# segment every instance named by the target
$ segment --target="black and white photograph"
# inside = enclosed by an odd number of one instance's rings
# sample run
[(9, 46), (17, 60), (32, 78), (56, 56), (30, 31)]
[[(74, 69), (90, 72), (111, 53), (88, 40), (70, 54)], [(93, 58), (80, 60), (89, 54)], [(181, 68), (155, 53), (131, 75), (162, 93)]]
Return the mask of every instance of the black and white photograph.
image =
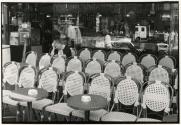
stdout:
[(1, 124), (70, 124), (74, 123), (81, 124), (89, 123), (98, 124), (108, 123), (121, 124), (160, 124), (167, 123), (171, 124), (180, 123), (179, 90), (179, 10), (181, 8), (178, 0), (132, 1), (75, 1), (77, 2), (67, 0), (63, 1), (22, 1), (1, 1), (1, 104)]

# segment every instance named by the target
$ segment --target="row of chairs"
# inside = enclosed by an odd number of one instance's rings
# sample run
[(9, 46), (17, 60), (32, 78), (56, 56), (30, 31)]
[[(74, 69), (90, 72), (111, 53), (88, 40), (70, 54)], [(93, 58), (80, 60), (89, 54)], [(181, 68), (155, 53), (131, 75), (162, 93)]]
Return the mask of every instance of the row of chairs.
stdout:
[(66, 61), (63, 57), (59, 56), (58, 56), (52, 60), (51, 65), (51, 66), (56, 68), (60, 74), (61, 73), (71, 71), (77, 71), (82, 72), (82, 71), (89, 75), (91, 75), (97, 73), (105, 73), (109, 75), (115, 79), (120, 76), (128, 75), (129, 76), (138, 80), (143, 83), (144, 82), (148, 80), (159, 80), (173, 85), (176, 74), (176, 70), (172, 70), (164, 66), (158, 65), (154, 65), (149, 68), (148, 69), (141, 64), (138, 64), (135, 62), (130, 63), (124, 66), (119, 62), (114, 60), (108, 61), (107, 61), (103, 64), (97, 59), (90, 59), (86, 61), (88, 62), (83, 63), (81, 59), (76, 56), (75, 56), (71, 58)]
[[(158, 58), (155, 55), (151, 54), (146, 54), (142, 55), (138, 60), (138, 58), (135, 54), (131, 53), (124, 54), (124, 55), (120, 53), (117, 51), (112, 51), (108, 53), (108, 56), (106, 56), (105, 52), (102, 50), (98, 50), (91, 52), (92, 51), (86, 48), (79, 51), (81, 52), (77, 53), (75, 49), (71, 48), (72, 53), (72, 57), (75, 56), (79, 57), (83, 62), (83, 63), (87, 62), (87, 60), (95, 58), (96, 59), (97, 59), (104, 64), (106, 61), (113, 60), (121, 62), (122, 65), (124, 66), (128, 64), (128, 63), (135, 62), (142, 64), (144, 67), (148, 68), (154, 65), (161, 65), (167, 67), (171, 69), (175, 69), (176, 68), (175, 66), (176, 60), (174, 57), (166, 55), (163, 56)], [(26, 54), (26, 63), (30, 64), (31, 65), (36, 66), (37, 60), (37, 56), (36, 52), (32, 51)], [(48, 65), (46, 64), (50, 62), (49, 61), (52, 58), (46, 54), (42, 56), (39, 61), (39, 67), (42, 68), (41, 64), (42, 65)]]
[[(165, 55), (161, 57), (158, 57), (152, 54), (145, 54), (139, 57), (135, 54), (129, 52), (124, 54), (121, 53), (117, 51), (110, 51), (107, 53), (103, 50), (95, 50), (93, 51), (87, 48), (83, 48), (85, 49), (81, 49), (77, 54), (82, 60), (87, 61), (88, 59), (95, 58), (101, 60), (103, 62), (110, 60), (113, 60), (120, 61), (122, 64), (124, 66), (129, 63), (131, 62), (135, 62), (139, 63), (143, 65), (147, 68), (154, 65), (162, 65), (172, 69), (176, 68), (175, 67), (176, 60), (175, 58), (171, 56)], [(75, 49), (74, 51), (76, 51)]]
[[(127, 75), (138, 80), (143, 83), (144, 82), (150, 80), (158, 80), (174, 85), (174, 81), (177, 73), (175, 69), (172, 69), (163, 65), (164, 66), (158, 65), (153, 65), (154, 63), (153, 64), (146, 67), (145, 68), (146, 63), (150, 63), (150, 65), (152, 61), (150, 59), (149, 61), (144, 58), (142, 58), (143, 62), (145, 62), (145, 65), (141, 64), (137, 64), (134, 60), (126, 62), (129, 63), (124, 66), (121, 62), (113, 60), (107, 61), (103, 64), (100, 60), (95, 58), (87, 60), (86, 62), (83, 62), (82, 58), (75, 56), (68, 59), (62, 56), (50, 57), (50, 55), (46, 54), (41, 57), (41, 58), (39, 62), (39, 69), (41, 69), (44, 67), (46, 67), (51, 65), (52, 67), (56, 68), (59, 74), (70, 71), (78, 71), (82, 72), (82, 71), (89, 75), (91, 75), (97, 73), (102, 73), (102, 72), (106, 73), (112, 77), (116, 79), (117, 77)], [(171, 61), (174, 65), (174, 60), (170, 60), (166, 63), (166, 58), (171, 59), (168, 55), (160, 60), (160, 62), (163, 62), (168, 65)], [(151, 54), (146, 56), (151, 57)], [(128, 59), (130, 59), (129, 56)]]
[[(16, 63), (12, 62), (6, 67), (9, 74), (3, 76), (7, 76), (3, 78), (5, 90), (3, 90), (3, 103), (12, 105), (16, 106), (19, 105), (25, 107), (28, 105), (26, 103), (22, 102), (13, 101), (9, 96), (11, 93), (11, 91), (6, 90), (6, 84), (20, 87), (31, 88), (36, 87), (44, 89), (53, 95), (51, 99), (44, 99), (33, 102), (32, 107), (40, 112), (42, 122), (44, 119), (44, 112), (50, 112), (48, 119), (51, 120), (51, 113), (60, 114), (66, 116), (74, 116), (84, 118), (84, 113), (81, 111), (73, 109), (67, 106), (66, 99), (67, 97), (72, 96), (79, 94), (83, 94), (85, 89), (91, 94), (101, 95), (107, 99), (108, 106), (107, 109), (103, 109), (90, 112), (90, 120), (97, 121), (101, 120), (104, 121), (128, 121), (128, 122), (137, 120), (138, 113), (134, 115), (127, 113), (123, 113), (119, 110), (113, 111), (115, 110), (114, 106), (119, 103), (118, 102), (124, 106), (128, 106), (138, 107), (141, 103), (141, 105), (144, 110), (148, 108), (149, 109), (157, 112), (162, 111), (169, 112), (170, 105), (172, 100), (173, 93), (172, 91), (172, 87), (165, 83), (156, 81), (151, 82), (146, 82), (145, 84), (141, 84), (140, 82), (129, 77), (119, 77), (116, 81), (116, 86), (109, 75), (103, 73), (99, 73), (91, 75), (91, 81), (87, 84), (86, 76), (84, 72), (71, 71), (64, 74), (63, 85), (63, 97), (58, 97), (60, 92), (58, 88), (59, 83), (58, 82), (59, 76), (56, 70), (52, 67), (46, 67), (39, 71), (38, 76), (34, 67), (29, 65), (22, 66), (18, 72), (18, 67)], [(56, 97), (59, 99), (58, 103), (55, 101)], [(18, 110), (16, 115), (20, 115), (20, 111)], [(117, 119), (116, 116), (122, 116)], [(111, 105), (112, 100), (115, 102)], [(23, 109), (23, 115), (25, 112)], [(61, 100), (64, 99), (64, 102)], [(110, 107), (112, 107), (110, 111)]]

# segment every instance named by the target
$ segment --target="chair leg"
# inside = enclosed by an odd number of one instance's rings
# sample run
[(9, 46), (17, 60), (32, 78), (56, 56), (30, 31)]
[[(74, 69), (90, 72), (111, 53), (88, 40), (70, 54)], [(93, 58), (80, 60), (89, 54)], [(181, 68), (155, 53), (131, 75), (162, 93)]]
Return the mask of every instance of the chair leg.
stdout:
[(52, 113), (51, 112), (48, 116), (48, 121), (51, 122), (51, 117)]
[[(32, 109), (33, 115), (36, 121), (37, 119), (38, 121), (38, 117), (35, 109)], [(38, 112), (39, 112), (39, 111), (38, 110)]]
[(147, 118), (147, 110), (145, 109), (143, 109), (143, 117), (146, 118)]
[(25, 109), (24, 106), (22, 110), (23, 116), (23, 122), (25, 122), (25, 118), (26, 112), (25, 114)]
[(16, 116), (16, 122), (20, 122), (20, 105), (18, 103), (17, 107)]
[(58, 122), (58, 117), (56, 113), (54, 113), (55, 118)]
[(69, 116), (70, 121), (70, 123), (72, 118), (72, 114), (71, 112)]
[(3, 107), (2, 110), (2, 116), (4, 117), (5, 116), (6, 108), (6, 104), (3, 104), (2, 107)]
[(40, 121), (43, 122), (44, 118), (44, 111), (42, 111), (40, 117), (41, 115)]

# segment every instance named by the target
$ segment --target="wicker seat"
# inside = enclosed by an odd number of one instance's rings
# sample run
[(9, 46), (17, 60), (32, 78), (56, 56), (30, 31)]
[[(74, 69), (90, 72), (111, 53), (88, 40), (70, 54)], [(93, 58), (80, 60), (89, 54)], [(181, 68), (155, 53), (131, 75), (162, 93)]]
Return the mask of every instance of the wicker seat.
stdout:
[(130, 76), (130, 77), (135, 79), (141, 82), (142, 83), (144, 83), (144, 69), (140, 64), (134, 63), (130, 63), (132, 64), (127, 64), (125, 67), (126, 71), (125, 72), (125, 76)]
[[(105, 74), (101, 73), (98, 73), (91, 76), (91, 78), (92, 80), (90, 84), (89, 90), (89, 94), (93, 94), (102, 96), (107, 99), (108, 107), (109, 110), (109, 104), (111, 100), (111, 94), (112, 84), (111, 77)], [(89, 119), (93, 121), (100, 121), (101, 116), (102, 116), (107, 113), (108, 113), (108, 110), (102, 109), (94, 111), (90, 111), (90, 114)], [(84, 111), (76, 110), (75, 109), (72, 113), (72, 115), (77, 117), (84, 118), (85, 118)]]
[(171, 69), (174, 69), (175, 67), (176, 59), (175, 58), (171, 56), (166, 55), (164, 56), (159, 58), (158, 63), (158, 65), (161, 65), (167, 67)]
[(107, 61), (112, 60), (119, 61), (120, 63), (121, 59), (120, 61), (121, 57), (121, 54), (119, 52), (115, 51), (111, 52), (108, 56)]
[(26, 58), (25, 62), (28, 64), (33, 66), (36, 67), (37, 59), (37, 53), (35, 51), (31, 51), (26, 53)]
[(137, 117), (134, 115), (128, 113), (120, 112), (110, 112), (112, 113), (105, 114), (101, 119), (101, 121), (108, 121), (111, 122), (109, 121), (120, 122), (135, 122), (135, 121)]
[(150, 54), (146, 54), (140, 57), (140, 64), (141, 64), (148, 69), (148, 68), (157, 64), (157, 59), (155, 55)]
[(145, 84), (142, 91), (143, 95), (142, 96), (142, 101), (141, 108), (142, 106), (139, 116), (140, 117), (142, 113), (143, 115), (144, 116), (142, 117), (147, 118), (147, 111), (148, 109), (155, 113), (162, 112), (166, 112), (162, 114), (169, 113), (170, 111), (171, 102), (173, 95), (173, 91), (172, 87), (168, 84), (164, 82), (158, 81), (150, 81), (149, 83), (145, 83)]
[(39, 61), (39, 70), (43, 69), (42, 68), (50, 66), (51, 62), (50, 64), (51, 61), (51, 58), (49, 54), (47, 53), (42, 56), (41, 57)]
[[(83, 91), (84, 86), (83, 88), (85, 81), (85, 77), (84, 73), (75, 71), (77, 72), (69, 71), (71, 72), (68, 72), (65, 76), (64, 82), (63, 86), (64, 88), (63, 92), (64, 102), (61, 102), (63, 98), (60, 98), (59, 102), (53, 105), (49, 106), (46, 107), (45, 110), (51, 113), (60, 114), (65, 116), (69, 116), (74, 109), (69, 107), (66, 102), (67, 95), (68, 96), (72, 96), (80, 94), (83, 94), (84, 90)], [(51, 114), (49, 117), (49, 120), (51, 120)]]
[(105, 63), (106, 55), (104, 51), (102, 50), (97, 50), (93, 52), (93, 54), (92, 58), (98, 59), (103, 65)]
[(123, 66), (124, 66), (130, 63), (137, 62), (136, 57), (135, 55), (131, 53), (126, 53), (128, 54), (123, 55), (121, 62)]
[[(111, 107), (111, 112), (108, 113), (103, 116), (102, 115), (101, 121), (117, 121), (132, 122), (136, 121), (137, 116), (135, 115), (119, 111), (120, 107), (118, 105), (119, 102), (122, 105), (129, 106), (133, 106), (134, 108), (132, 109), (137, 109), (137, 107), (139, 104), (139, 99), (140, 83), (136, 82), (132, 79), (128, 77), (129, 78), (121, 78), (117, 81), (118, 83), (115, 92), (114, 103), (112, 109)], [(118, 110), (114, 111), (112, 110), (115, 106), (116, 104)]]
[(82, 72), (83, 66), (83, 62), (82, 64), (81, 58), (80, 60), (77, 56), (73, 56), (75, 57), (69, 59), (67, 62), (66, 68), (66, 72), (73, 71), (77, 71)]
[(91, 59), (91, 51), (89, 49), (85, 48), (85, 49), (80, 50), (79, 54), (79, 58), (83, 61), (84, 64), (87, 60)]
[(149, 118), (139, 118), (139, 120), (138, 118), (136, 122), (163, 122), (161, 120)]
[(100, 62), (96, 59), (91, 59), (87, 61), (85, 68), (85, 73), (90, 74), (88, 75), (92, 75), (96, 73), (101, 73), (102, 71), (102, 66)]

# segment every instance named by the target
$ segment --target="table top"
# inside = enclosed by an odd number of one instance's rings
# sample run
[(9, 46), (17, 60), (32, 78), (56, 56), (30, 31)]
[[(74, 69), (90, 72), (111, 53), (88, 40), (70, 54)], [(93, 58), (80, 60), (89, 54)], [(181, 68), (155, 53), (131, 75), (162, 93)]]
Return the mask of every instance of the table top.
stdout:
[(28, 95), (28, 91), (31, 89), (33, 88), (18, 88), (16, 89), (18, 90), (13, 90), (11, 94), (10, 93), (10, 98), (12, 98), (14, 100), (21, 101), (25, 101), (30, 102), (42, 99), (48, 97), (48, 92), (45, 90), (41, 88), (34, 88), (32, 89), (36, 89), (37, 91), (37, 95)]
[(98, 95), (86, 94), (86, 96), (87, 95), (91, 97), (91, 101), (89, 102), (85, 102), (81, 101), (81, 97), (84, 95), (85, 95), (85, 94), (81, 94), (82, 95), (76, 95), (69, 98), (68, 98), (67, 102), (68, 106), (69, 106), (75, 109), (79, 110), (83, 110), (88, 111), (101, 109), (106, 107), (107, 103), (107, 102), (106, 98), (103, 97)]

